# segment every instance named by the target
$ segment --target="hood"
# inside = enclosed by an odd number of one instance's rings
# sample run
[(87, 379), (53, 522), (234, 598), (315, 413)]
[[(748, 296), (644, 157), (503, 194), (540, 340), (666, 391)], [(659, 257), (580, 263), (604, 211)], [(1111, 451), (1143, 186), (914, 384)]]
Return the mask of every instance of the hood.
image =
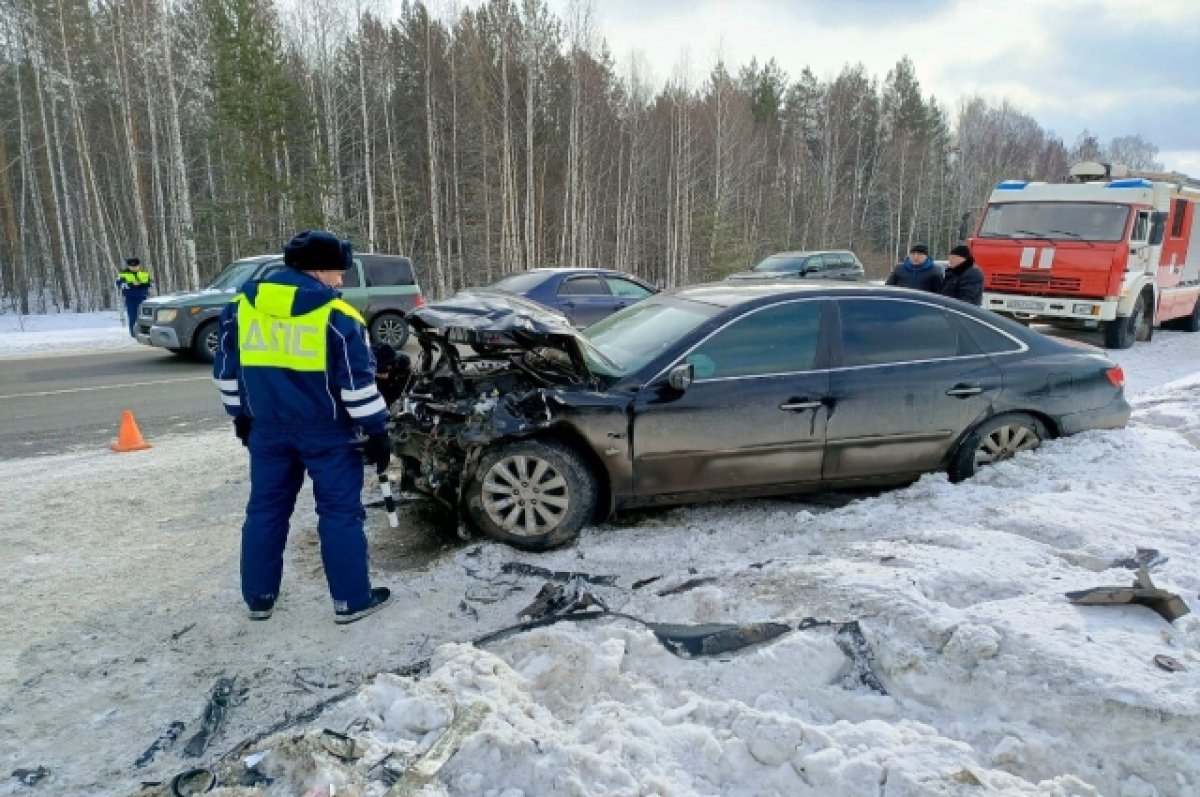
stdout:
[(145, 299), (144, 304), (154, 306), (177, 305), (181, 306), (208, 305), (222, 305), (229, 302), (235, 294), (235, 290), (203, 289), (201, 290), (175, 292)]
[(796, 272), (765, 272), (745, 271), (733, 274), (726, 278), (730, 281), (778, 281), (786, 279), (797, 279), (800, 275)]
[(431, 338), (448, 343), (471, 345), (478, 351), (527, 350), (546, 347), (560, 350), (567, 354), (577, 375), (589, 377), (596, 375), (587, 365), (584, 353), (603, 362), (608, 359), (576, 331), (565, 316), (541, 304), (507, 292), (482, 289), (465, 290), (451, 298), (427, 304), (408, 313), (409, 325), (423, 342)]
[(261, 312), (277, 318), (287, 318), (307, 314), (327, 304), (339, 296), (338, 292), (306, 273), (290, 269), (284, 269), (261, 280), (251, 280), (242, 285), (242, 291), (251, 305)]

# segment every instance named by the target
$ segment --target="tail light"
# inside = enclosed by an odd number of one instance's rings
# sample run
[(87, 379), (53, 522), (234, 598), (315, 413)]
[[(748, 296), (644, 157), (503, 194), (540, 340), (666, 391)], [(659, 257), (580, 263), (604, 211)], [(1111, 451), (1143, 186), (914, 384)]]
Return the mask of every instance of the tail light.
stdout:
[(419, 308), (425, 305), (425, 301), (420, 293), (416, 293), (414, 301), (414, 309)]
[(1123, 388), (1125, 381), (1125, 374), (1121, 366), (1116, 366), (1105, 370), (1105, 373), (1109, 381), (1117, 388)]

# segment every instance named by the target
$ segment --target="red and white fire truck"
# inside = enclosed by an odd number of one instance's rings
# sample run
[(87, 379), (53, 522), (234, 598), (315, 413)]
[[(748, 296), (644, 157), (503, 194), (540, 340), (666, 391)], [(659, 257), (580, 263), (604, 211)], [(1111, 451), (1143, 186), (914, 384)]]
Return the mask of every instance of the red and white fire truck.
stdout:
[(1071, 183), (1004, 181), (994, 188), (969, 246), (986, 277), (983, 307), (1021, 320), (1078, 328), (1102, 328), (1107, 348), (1128, 348), (1136, 340), (1150, 340), (1155, 324), (1200, 332), (1200, 223), (1195, 219), (1200, 201), (1200, 182), (1176, 173), (1133, 173), (1119, 165), (1084, 163), (1071, 168)]

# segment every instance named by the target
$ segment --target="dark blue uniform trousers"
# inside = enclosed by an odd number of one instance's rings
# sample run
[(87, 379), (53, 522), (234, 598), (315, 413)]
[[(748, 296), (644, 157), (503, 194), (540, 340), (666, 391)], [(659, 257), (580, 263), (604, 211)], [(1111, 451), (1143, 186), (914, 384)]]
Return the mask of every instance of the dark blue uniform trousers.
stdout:
[(126, 289), (124, 293), (124, 299), (126, 307), (130, 336), (135, 336), (135, 332), (137, 317), (140, 306), (148, 296), (148, 291), (144, 289)]
[(336, 610), (358, 610), (371, 601), (367, 546), (364, 530), (365, 512), (360, 498), (364, 482), (362, 453), (351, 445), (352, 431), (348, 428), (279, 427), (256, 421), (249, 438), (250, 468), (250, 496), (242, 532), (241, 571), (243, 598), (250, 605), (273, 601), (280, 591), (284, 552), (295, 502), (307, 471), (312, 480), (322, 558), (327, 582)]

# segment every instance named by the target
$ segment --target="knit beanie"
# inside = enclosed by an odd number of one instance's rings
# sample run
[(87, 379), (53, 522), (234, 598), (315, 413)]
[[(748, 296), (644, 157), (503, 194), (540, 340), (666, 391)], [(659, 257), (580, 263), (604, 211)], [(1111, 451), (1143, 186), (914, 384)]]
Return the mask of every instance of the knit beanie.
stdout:
[(139, 258), (135, 257), (129, 257), (124, 261), (127, 266), (138, 266), (141, 262)]
[(929, 249), (927, 245), (922, 243), (916, 243), (911, 246), (909, 250), (909, 254), (915, 253), (919, 253), (927, 255), (929, 254)]
[(964, 258), (970, 259), (972, 256), (969, 248), (965, 245), (957, 245), (950, 250), (949, 255), (957, 255)]
[(349, 241), (340, 239), (330, 232), (319, 230), (308, 230), (297, 234), (283, 248), (285, 265), (294, 269), (304, 271), (322, 271), (345, 270), (352, 266), (352, 247)]

